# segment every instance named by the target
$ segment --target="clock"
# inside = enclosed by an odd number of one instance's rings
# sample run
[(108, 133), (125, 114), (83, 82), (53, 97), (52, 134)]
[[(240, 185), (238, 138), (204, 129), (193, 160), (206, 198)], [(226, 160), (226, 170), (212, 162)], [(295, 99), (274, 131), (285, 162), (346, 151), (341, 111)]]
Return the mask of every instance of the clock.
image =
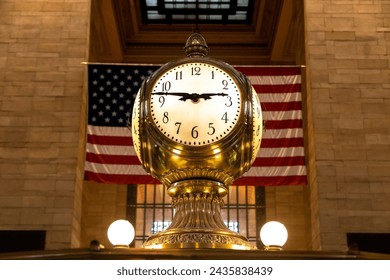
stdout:
[(135, 151), (144, 169), (163, 184), (172, 198), (172, 205), (175, 214), (171, 224), (165, 231), (150, 236), (144, 243), (144, 248), (234, 248), (249, 249), (251, 246), (245, 238), (227, 228), (223, 221), (220, 210), (223, 204), (222, 197), (227, 194), (229, 185), (247, 171), (254, 161), (260, 146), (262, 131), (261, 107), (255, 90), (247, 77), (225, 62), (207, 57), (208, 50), (206, 42), (200, 34), (194, 33), (188, 39), (185, 48), (188, 57), (166, 63), (144, 81), (135, 99), (132, 115), (132, 134)]
[(242, 110), (242, 93), (238, 85), (237, 79), (233, 77), (230, 73), (219, 66), (205, 60), (195, 61), (181, 63), (164, 70), (155, 80), (151, 87), (150, 98), (150, 113), (154, 124), (163, 136), (178, 144), (189, 146), (202, 146), (209, 145), (221, 140), (232, 132), (237, 124)]

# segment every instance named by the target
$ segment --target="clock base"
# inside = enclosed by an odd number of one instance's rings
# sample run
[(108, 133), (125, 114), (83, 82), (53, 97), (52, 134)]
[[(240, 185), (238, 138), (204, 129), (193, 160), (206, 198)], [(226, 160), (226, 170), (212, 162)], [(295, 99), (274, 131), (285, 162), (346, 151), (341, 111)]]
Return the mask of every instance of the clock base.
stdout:
[(187, 180), (175, 183), (168, 189), (168, 193), (173, 194), (172, 205), (175, 214), (172, 223), (165, 231), (157, 233), (149, 237), (142, 246), (148, 249), (181, 248), (206, 248), (237, 249), (246, 250), (255, 249), (250, 244), (246, 238), (228, 228), (223, 221), (220, 210), (223, 205), (222, 197), (227, 193), (227, 189), (221, 183), (210, 180), (197, 179), (193, 180)]

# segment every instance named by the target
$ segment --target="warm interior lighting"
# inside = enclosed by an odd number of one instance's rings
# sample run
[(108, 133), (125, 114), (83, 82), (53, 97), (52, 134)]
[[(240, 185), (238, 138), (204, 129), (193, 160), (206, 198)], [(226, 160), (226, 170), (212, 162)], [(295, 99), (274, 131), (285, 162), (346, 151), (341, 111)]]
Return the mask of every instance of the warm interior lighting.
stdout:
[(264, 248), (265, 250), (274, 251), (278, 250), (282, 250), (283, 245), (286, 243), (288, 237), (288, 233), (286, 228), (282, 223), (275, 221), (272, 221), (268, 222), (261, 228), (260, 235), (261, 240), (265, 247)]
[(126, 220), (115, 220), (109, 227), (107, 232), (108, 238), (115, 248), (116, 247), (129, 247), (129, 245), (133, 240), (135, 235), (135, 231), (134, 228), (130, 222)]

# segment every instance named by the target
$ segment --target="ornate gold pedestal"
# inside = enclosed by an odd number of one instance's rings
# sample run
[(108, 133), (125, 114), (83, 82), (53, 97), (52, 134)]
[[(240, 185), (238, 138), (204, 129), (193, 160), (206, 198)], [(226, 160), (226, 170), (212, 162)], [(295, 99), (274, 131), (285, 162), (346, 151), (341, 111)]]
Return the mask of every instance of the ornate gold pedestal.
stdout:
[(172, 201), (172, 205), (175, 214), (171, 225), (164, 231), (153, 235), (148, 238), (144, 244), (144, 248), (214, 248), (237, 249), (247, 250), (252, 249), (246, 238), (233, 231), (229, 230), (223, 221), (221, 214), (221, 209), (223, 205), (222, 197), (227, 194), (227, 189), (220, 183), (215, 181), (199, 179), (200, 180), (187, 180), (178, 182), (174, 184), (168, 189), (168, 193), (173, 197)]

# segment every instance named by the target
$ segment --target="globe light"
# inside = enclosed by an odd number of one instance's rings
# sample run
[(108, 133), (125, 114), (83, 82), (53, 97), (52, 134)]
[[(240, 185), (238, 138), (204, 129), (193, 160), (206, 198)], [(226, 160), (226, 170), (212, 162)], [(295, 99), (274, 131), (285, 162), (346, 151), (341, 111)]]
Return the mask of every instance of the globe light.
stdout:
[(133, 241), (135, 235), (135, 231), (133, 226), (132, 225), (129, 221), (120, 219), (113, 222), (109, 227), (107, 233), (109, 241), (112, 243), (115, 248), (128, 248), (130, 243)]
[(265, 250), (272, 251), (277, 251), (282, 250), (283, 245), (285, 244), (288, 238), (288, 233), (286, 228), (282, 223), (275, 221), (270, 221), (263, 225), (263, 226), (260, 231), (260, 238), (265, 247), (264, 248)]

